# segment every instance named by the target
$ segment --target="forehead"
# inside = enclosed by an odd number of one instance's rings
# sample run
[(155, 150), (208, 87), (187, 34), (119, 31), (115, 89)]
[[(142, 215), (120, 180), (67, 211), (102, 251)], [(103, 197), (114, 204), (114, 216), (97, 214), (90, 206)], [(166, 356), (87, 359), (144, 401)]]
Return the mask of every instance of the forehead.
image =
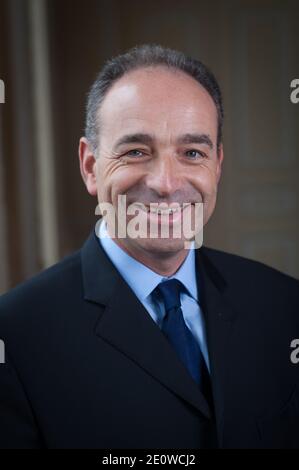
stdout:
[(150, 132), (155, 135), (161, 136), (167, 132), (169, 136), (177, 133), (204, 132), (210, 135), (212, 139), (216, 139), (217, 129), (217, 112), (215, 104), (211, 96), (195, 79), (180, 71), (168, 69), (160, 66), (140, 69), (128, 73), (116, 82), (108, 92), (101, 106), (100, 113), (101, 136), (109, 135), (111, 139), (118, 137), (121, 132)]

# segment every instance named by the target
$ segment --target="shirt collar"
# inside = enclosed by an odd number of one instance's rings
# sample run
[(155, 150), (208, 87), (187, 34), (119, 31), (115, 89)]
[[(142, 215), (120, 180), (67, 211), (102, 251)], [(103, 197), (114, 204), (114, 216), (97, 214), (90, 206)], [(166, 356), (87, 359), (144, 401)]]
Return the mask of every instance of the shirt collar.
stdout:
[(107, 231), (105, 220), (103, 219), (100, 224), (97, 235), (102, 246), (107, 255), (110, 259), (121, 275), (134, 292), (137, 297), (142, 301), (146, 299), (158, 285), (162, 281), (174, 278), (180, 280), (187, 290), (190, 296), (198, 301), (198, 294), (195, 267), (195, 253), (193, 248), (189, 249), (189, 252), (183, 263), (175, 274), (169, 277), (163, 277), (135, 259), (118, 246), (115, 242), (109, 235)]

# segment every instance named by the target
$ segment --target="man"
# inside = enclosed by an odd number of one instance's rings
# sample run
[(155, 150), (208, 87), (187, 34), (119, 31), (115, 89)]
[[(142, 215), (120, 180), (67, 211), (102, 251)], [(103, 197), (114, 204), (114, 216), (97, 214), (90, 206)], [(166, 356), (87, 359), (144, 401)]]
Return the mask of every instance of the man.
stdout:
[[(0, 336), (4, 340), (6, 360), (0, 367), (0, 447), (38, 448), (299, 448), (299, 368), (290, 359), (292, 339), (299, 337), (298, 303), (299, 297), (298, 281), (257, 262), (196, 245), (197, 230), (190, 239), (182, 230), (180, 236), (174, 236), (174, 226), (181, 228), (187, 215), (194, 225), (200, 218), (199, 206), (203, 208), (202, 217), (204, 226), (213, 213), (223, 158), (221, 131), (223, 115), (221, 96), (216, 80), (203, 64), (180, 53), (157, 46), (146, 46), (136, 48), (108, 62), (100, 73), (89, 94), (85, 137), (81, 138), (79, 149), (81, 173), (89, 193), (97, 198), (103, 217), (81, 250), (3, 296), (0, 302)], [(155, 237), (148, 232), (151, 226), (156, 226)], [(161, 236), (164, 228), (171, 229), (167, 237)], [(163, 211), (151, 206), (163, 203)], [(138, 208), (138, 224), (134, 219)]]

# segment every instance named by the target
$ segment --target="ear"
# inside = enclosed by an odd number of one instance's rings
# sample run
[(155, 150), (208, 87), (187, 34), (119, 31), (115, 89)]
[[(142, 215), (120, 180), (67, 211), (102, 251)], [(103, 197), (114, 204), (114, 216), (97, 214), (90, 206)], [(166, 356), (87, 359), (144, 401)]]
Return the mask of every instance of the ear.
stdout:
[(217, 157), (217, 167), (216, 171), (217, 177), (217, 184), (219, 183), (221, 175), (222, 168), (222, 164), (224, 157), (223, 144), (220, 144), (220, 145)]
[(79, 144), (79, 153), (80, 169), (81, 175), (88, 191), (90, 195), (95, 196), (97, 195), (96, 172), (96, 158), (87, 139), (85, 137), (81, 137)]

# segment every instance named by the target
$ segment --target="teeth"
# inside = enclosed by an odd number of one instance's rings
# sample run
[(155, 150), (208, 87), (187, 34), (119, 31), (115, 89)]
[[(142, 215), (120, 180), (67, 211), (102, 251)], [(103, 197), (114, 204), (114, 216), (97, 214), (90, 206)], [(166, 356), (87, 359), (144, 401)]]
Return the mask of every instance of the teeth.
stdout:
[(166, 209), (156, 208), (150, 208), (149, 211), (150, 212), (154, 214), (167, 215), (173, 214), (177, 212), (181, 211), (181, 208), (170, 208)]
[(144, 206), (143, 204), (139, 203), (134, 203), (134, 207), (139, 210), (145, 208), (147, 212), (153, 214), (166, 215), (170, 215), (174, 214), (178, 212), (182, 212), (185, 206), (184, 207), (180, 205), (172, 208), (164, 208), (158, 207), (154, 204), (156, 203), (151, 204), (148, 206)]

